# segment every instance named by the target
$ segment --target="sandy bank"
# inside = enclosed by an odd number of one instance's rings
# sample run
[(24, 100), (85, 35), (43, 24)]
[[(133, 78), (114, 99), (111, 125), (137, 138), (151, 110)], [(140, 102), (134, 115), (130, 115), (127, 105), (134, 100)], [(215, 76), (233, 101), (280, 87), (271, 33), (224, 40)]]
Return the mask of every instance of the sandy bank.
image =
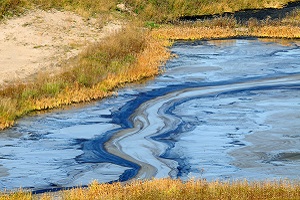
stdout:
[(101, 19), (85, 19), (71, 12), (63, 12), (55, 10), (47, 11), (35, 10), (29, 12), (23, 16), (10, 19), (0, 22), (0, 81), (0, 85), (5, 85), (26, 78), (31, 77), (41, 71), (57, 72), (62, 68), (62, 63), (70, 58), (75, 56), (85, 48), (89, 44), (100, 41), (104, 37), (120, 28), (120, 24), (112, 23), (106, 24), (103, 28), (103, 23)]

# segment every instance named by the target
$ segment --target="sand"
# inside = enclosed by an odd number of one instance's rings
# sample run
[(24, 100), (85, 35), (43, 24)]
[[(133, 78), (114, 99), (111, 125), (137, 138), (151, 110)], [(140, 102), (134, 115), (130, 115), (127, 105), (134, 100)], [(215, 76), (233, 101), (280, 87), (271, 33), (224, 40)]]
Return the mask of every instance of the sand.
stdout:
[(121, 27), (120, 23), (116, 22), (107, 23), (103, 26), (102, 20), (93, 18), (87, 19), (81, 17), (71, 12), (52, 10), (48, 11), (38, 10), (33, 10), (21, 16), (4, 20), (0, 22), (0, 84), (3, 87), (14, 82), (27, 80), (42, 71), (52, 72), (50, 73), (58, 72), (62, 67), (62, 63), (71, 58), (77, 55), (90, 44), (98, 42), (106, 36), (117, 30)]

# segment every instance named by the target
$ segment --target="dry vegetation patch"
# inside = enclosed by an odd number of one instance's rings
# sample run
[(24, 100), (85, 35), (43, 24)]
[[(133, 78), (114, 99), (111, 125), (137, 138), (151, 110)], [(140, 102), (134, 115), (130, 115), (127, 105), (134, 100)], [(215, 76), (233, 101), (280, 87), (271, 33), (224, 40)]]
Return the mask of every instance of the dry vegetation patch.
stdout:
[(230, 16), (228, 17), (216, 17), (212, 19), (208, 20), (201, 20), (193, 22), (187, 21), (182, 21), (175, 24), (162, 25), (159, 29), (153, 29), (152, 33), (153, 37), (164, 39), (173, 40), (190, 40), (213, 39), (223, 38), (238, 37), (251, 37), (274, 38), (296, 39), (300, 39), (300, 28), (298, 19), (300, 15), (300, 11), (295, 11), (286, 17), (280, 20), (272, 20), (268, 19), (264, 20), (250, 19), (244, 23), (240, 23), (234, 18)]
[(135, 181), (125, 184), (118, 183), (108, 184), (100, 184), (95, 181), (90, 184), (87, 188), (77, 188), (56, 193), (47, 193), (37, 196), (22, 191), (15, 193), (0, 195), (0, 200), (9, 199), (45, 199), (80, 200), (84, 199), (91, 200), (97, 199), (114, 200), (138, 200), (142, 199), (155, 200), (179, 200), (206, 199), (215, 200), (219, 199), (228, 200), (253, 199), (258, 199), (262, 200), (273, 199), (279, 200), (296, 199), (300, 199), (300, 187), (299, 182), (281, 181), (250, 182), (246, 181), (223, 182), (219, 181), (209, 182), (205, 180), (192, 180), (185, 182), (179, 180), (163, 179), (153, 179), (155, 180), (141, 181)]
[(15, 119), (33, 111), (55, 108), (73, 103), (85, 102), (106, 97), (112, 94), (115, 89), (128, 83), (151, 77), (158, 74), (163, 61), (169, 59), (169, 53), (165, 47), (168, 43), (166, 41), (152, 38), (149, 34), (148, 30), (135, 27), (134, 25), (124, 25), (119, 31), (111, 32), (105, 39), (91, 45), (74, 58), (69, 60), (62, 72), (52, 77), (47, 73), (41, 73), (31, 82), (14, 84), (6, 87), (0, 91), (0, 96), (2, 100), (0, 102), (0, 130), (13, 124)]
[(126, 199), (130, 200), (139, 199), (147, 199), (151, 200), (164, 199), (180, 200), (185, 199), (187, 200), (192, 199), (226, 199), (230, 200), (251, 199), (296, 199), (300, 198), (300, 186), (298, 183), (294, 183), (287, 181), (279, 181), (252, 182), (242, 181), (226, 182), (214, 181), (210, 182), (203, 180), (192, 180), (185, 182), (178, 180), (162, 179), (147, 181), (136, 181), (123, 185), (119, 183), (109, 184), (100, 184), (96, 182), (91, 183), (87, 189), (79, 188), (63, 192), (63, 199)]
[(51, 73), (59, 71), (62, 66), (62, 62), (77, 55), (86, 47), (92, 43), (98, 42), (102, 39), (110, 34), (110, 32), (119, 29), (120, 25), (110, 23), (103, 29), (104, 23), (99, 19), (85, 19), (71, 12), (65, 11), (63, 12), (55, 10), (44, 11), (42, 10), (35, 10), (29, 12), (25, 15), (8, 20), (4, 20), (0, 25), (0, 58), (1, 62), (0, 79), (0, 85), (6, 85), (11, 82), (21, 81), (23, 79), (40, 71), (47, 71)]
[(233, 12), (246, 9), (276, 8), (281, 8), (288, 3), (296, 1), (298, 0), (237, 0), (233, 1), (221, 0), (195, 0), (191, 1), (183, 0), (167, 0), (163, 1), (159, 0), (144, 1), (140, 0), (126, 0), (127, 4), (131, 6), (133, 11), (141, 18), (144, 20), (160, 22), (168, 22), (176, 20), (180, 17), (187, 16), (197, 16), (215, 14), (220, 14), (226, 12)]

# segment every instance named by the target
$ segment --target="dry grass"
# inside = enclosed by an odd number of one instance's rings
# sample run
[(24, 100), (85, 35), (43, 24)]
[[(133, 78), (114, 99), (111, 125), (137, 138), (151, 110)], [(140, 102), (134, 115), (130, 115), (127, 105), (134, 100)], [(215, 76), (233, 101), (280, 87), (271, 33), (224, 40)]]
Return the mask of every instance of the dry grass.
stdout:
[(71, 0), (73, 1), (67, 0), (1, 0), (0, 9), (0, 19), (4, 17), (22, 13), (27, 9), (30, 9), (36, 7), (44, 9), (50, 9), (54, 8), (59, 10), (61, 9), (73, 11), (83, 16), (87, 17), (94, 16), (99, 14), (103, 15), (103, 13), (109, 12), (116, 8), (117, 0), (112, 0), (108, 1), (104, 0), (99, 0), (95, 1), (91, 0), (83, 0), (85, 1), (77, 0)]
[(296, 26), (300, 26), (300, 9), (297, 9), (295, 10), (291, 13), (284, 19), (283, 18), (282, 23), (286, 23), (291, 24)]
[(204, 180), (198, 180), (196, 181), (192, 180), (185, 182), (179, 180), (165, 179), (158, 179), (160, 180), (140, 181), (134, 181), (131, 183), (123, 185), (119, 183), (109, 184), (100, 184), (94, 182), (86, 189), (79, 188), (63, 192), (63, 199), (68, 199), (73, 200), (78, 199), (125, 199), (131, 200), (140, 199), (147, 199), (151, 200), (164, 199), (180, 200), (185, 199), (229, 199), (233, 200), (248, 199), (300, 199), (300, 187), (299, 183), (292, 183), (288, 181), (272, 182), (268, 181), (262, 182), (257, 182), (237, 181), (233, 183), (216, 181), (212, 182), (208, 182)]
[(135, 200), (146, 199), (150, 200), (169, 199), (175, 200), (206, 199), (214, 200), (215, 199), (231, 200), (252, 199), (258, 199), (262, 200), (267, 199), (281, 200), (290, 199), (300, 199), (300, 182), (282, 181), (271, 181), (257, 182), (235, 181), (231, 183), (227, 182), (215, 181), (210, 182), (203, 180), (192, 180), (185, 182), (179, 180), (165, 179), (154, 180), (142, 181), (135, 181), (125, 184), (118, 183), (108, 184), (100, 184), (95, 181), (90, 184), (88, 188), (78, 188), (53, 194), (45, 194), (37, 196), (21, 191), (16, 193), (4, 194), (0, 196), (0, 200), (9, 199), (13, 200), (22, 199), (45, 199), (82, 200), (82, 199), (91, 200), (97, 199), (114, 200)]
[(264, 8), (280, 8), (289, 2), (297, 1), (295, 0), (237, 0), (233, 1), (223, 0), (195, 0), (191, 1), (181, 0), (153, 0), (149, 1), (137, 0), (123, 0), (125, 1), (112, 0), (108, 1), (104, 0), (99, 0), (95, 1), (91, 0), (47, 0), (2, 0), (0, 7), (0, 19), (4, 16), (10, 16), (24, 11), (24, 8), (28, 8), (37, 7), (45, 9), (55, 8), (58, 9), (70, 10), (87, 17), (94, 16), (98, 14), (102, 14), (105, 12), (110, 12), (116, 9), (116, 5), (119, 3), (125, 3), (130, 9), (134, 13), (142, 20), (147, 21), (163, 22), (176, 20), (178, 17), (187, 16), (211, 14), (215, 14), (238, 11), (243, 9)]
[(132, 25), (128, 25), (122, 31), (110, 36), (104, 41), (90, 47), (76, 58), (67, 64), (74, 66), (70, 70), (66, 71), (59, 75), (54, 77), (48, 77), (43, 73), (32, 83), (12, 85), (0, 91), (0, 130), (13, 124), (14, 120), (30, 112), (55, 108), (74, 103), (86, 102), (97, 99), (100, 99), (111, 95), (116, 88), (124, 86), (124, 84), (155, 76), (160, 72), (160, 66), (170, 57), (165, 45), (169, 45), (163, 41), (150, 37), (148, 30), (133, 27)]
[(152, 32), (153, 37), (162, 39), (177, 40), (190, 40), (213, 39), (221, 38), (238, 37), (257, 37), (280, 38), (284, 38), (288, 39), (295, 38), (293, 39), (300, 38), (300, 28), (298, 19), (300, 18), (300, 11), (295, 11), (289, 16), (281, 20), (268, 20), (259, 21), (255, 19), (251, 19), (244, 24), (238, 23), (234, 18), (230, 17), (221, 17), (215, 18), (211, 20), (207, 20), (194, 22), (184, 22), (173, 25), (163, 25), (158, 29), (154, 29)]
[(0, 200), (32, 200), (33, 196), (30, 192), (26, 192), (20, 189), (19, 191), (15, 192), (3, 192), (1, 193), (0, 191)]
[(240, 37), (259, 37), (280, 38), (284, 38), (289, 39), (293, 38), (295, 39), (300, 38), (300, 26), (284, 25), (281, 26), (267, 25), (254, 28), (244, 27), (238, 27), (234, 29), (227, 27), (212, 27), (198, 26), (200, 27), (182, 25), (184, 26), (165, 26), (159, 29), (157, 29), (152, 32), (153, 36), (161, 39), (180, 40), (190, 40), (213, 39), (221, 38)]
[(232, 12), (241, 10), (245, 9), (262, 8), (280, 8), (287, 3), (295, 0), (242, 0), (229, 1), (225, 0), (195, 0), (191, 1), (183, 0), (167, 0), (163, 1), (159, 0), (144, 1), (140, 0), (127, 0), (126, 2), (131, 6), (133, 11), (141, 18), (144, 20), (160, 22), (172, 21), (182, 16), (190, 16), (212, 14), (217, 14), (227, 12)]
[(249, 36), (258, 37), (278, 38), (285, 38), (290, 39), (295, 38), (293, 39), (300, 38), (300, 27), (298, 26), (287, 25), (279, 26), (266, 25), (266, 26), (259, 27), (252, 30), (249, 34)]

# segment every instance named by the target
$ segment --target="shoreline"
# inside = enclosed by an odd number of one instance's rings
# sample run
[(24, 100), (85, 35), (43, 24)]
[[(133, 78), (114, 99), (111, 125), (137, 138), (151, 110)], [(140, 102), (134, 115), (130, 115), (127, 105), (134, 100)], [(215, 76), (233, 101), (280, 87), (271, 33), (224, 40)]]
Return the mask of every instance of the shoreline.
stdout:
[[(171, 57), (168, 47), (176, 40), (196, 40), (223, 39), (244, 37), (263, 38), (275, 38), (300, 39), (300, 27), (295, 25), (282, 25), (269, 23), (263, 24), (258, 24), (254, 26), (250, 24), (246, 25), (239, 24), (232, 19), (229, 18), (211, 19), (211, 25), (207, 26), (209, 20), (194, 24), (162, 25), (158, 28), (152, 29), (147, 37), (147, 45), (143, 52), (137, 55), (136, 62), (133, 64), (141, 71), (129, 71), (133, 75), (127, 74), (112, 74), (102, 81), (90, 88), (74, 86), (69, 87), (63, 90), (57, 91), (60, 94), (51, 97), (32, 99), (24, 103), (29, 105), (29, 107), (16, 110), (9, 110), (9, 114), (0, 115), (0, 131), (13, 126), (15, 120), (29, 113), (36, 111), (46, 111), (55, 108), (60, 108), (67, 105), (98, 100), (112, 95), (118, 88), (122, 87), (128, 83), (133, 83), (154, 76), (162, 72), (161, 68), (166, 61)], [(108, 26), (105, 31), (105, 25), (98, 34), (100, 41), (112, 32), (120, 31), (120, 25)], [(32, 24), (37, 23), (36, 27), (40, 26), (46, 19), (40, 20), (41, 16), (35, 18), (28, 14), (31, 17), (29, 21), (24, 21), (18, 24), (25, 28), (30, 28)], [(62, 51), (62, 55), (70, 51), (72, 55), (76, 57), (74, 53), (80, 56), (79, 52), (87, 46), (80, 44), (75, 44), (71, 42), (71, 49)], [(72, 27), (76, 17), (77, 23), (82, 23), (79, 16), (72, 15), (72, 12), (67, 12), (67, 25)], [(24, 41), (19, 41), (20, 44), (28, 44), (35, 51), (40, 50), (44, 51), (45, 47), (50, 45), (40, 45)], [(3, 109), (12, 109), (4, 107), (15, 100), (8, 98), (0, 101), (0, 112), (3, 105)], [(65, 60), (63, 58), (61, 62), (72, 66), (72, 62), (68, 63), (70, 59)], [(24, 87), (20, 82), (15, 86), (12, 84), (8, 87)], [(34, 72), (38, 74), (37, 79), (43, 79), (45, 75), (39, 75), (39, 72)], [(4, 89), (0, 92), (2, 96), (9, 92)], [(89, 27), (92, 30), (93, 19), (92, 18)], [(23, 16), (12, 19), (11, 20), (20, 20)], [(64, 15), (64, 12), (58, 11), (59, 15)], [(37, 12), (48, 13), (45, 11), (32, 11)], [(91, 40), (97, 41), (93, 35)], [(52, 11), (47, 14), (56, 13), (56, 11)], [(43, 67), (42, 70), (47, 69), (47, 67)], [(5, 23), (10, 24), (9, 20)], [(1, 24), (0, 28), (5, 25)], [(52, 90), (56, 88), (48, 88)], [(149, 52), (154, 50), (156, 52)], [(23, 75), (27, 73), (20, 73)], [(34, 63), (35, 61), (29, 61)], [(91, 32), (92, 35), (95, 33)]]
[[(149, 58), (147, 59), (147, 54), (144, 55), (140, 54), (139, 60), (145, 59), (149, 62), (153, 62), (156, 67), (155, 73), (151, 74), (144, 72), (140, 75), (138, 75), (134, 78), (127, 78), (115, 76), (109, 77), (110, 79), (101, 84), (99, 83), (96, 87), (88, 89), (81, 89), (75, 88), (74, 91), (68, 91), (70, 96), (81, 96), (77, 99), (70, 99), (63, 97), (63, 93), (59, 98), (50, 98), (49, 100), (44, 99), (35, 101), (35, 105), (34, 109), (19, 115), (14, 121), (3, 125), (0, 122), (0, 131), (13, 126), (17, 119), (32, 112), (39, 111), (51, 112), (52, 109), (59, 109), (72, 104), (84, 103), (92, 101), (96, 101), (109, 96), (113, 95), (116, 90), (123, 87), (128, 84), (145, 79), (146, 78), (155, 76), (159, 74), (163, 63), (167, 61), (170, 57), (170, 52), (168, 52), (168, 45), (177, 40), (203, 40), (214, 39), (218, 40), (244, 37), (279, 39), (287, 37), (289, 39), (300, 39), (300, 29), (297, 25), (295, 29), (290, 26), (283, 27), (284, 31), (291, 29), (293, 33), (278, 35), (283, 32), (279, 29), (276, 34), (271, 35), (272, 31), (268, 32), (268, 30), (276, 29), (275, 25), (269, 29), (263, 29), (267, 27), (262, 27), (252, 30), (250, 28), (244, 29), (236, 29), (220, 27), (211, 27), (213, 28), (201, 27), (196, 28), (188, 27), (178, 27), (165, 25), (158, 29), (153, 29), (150, 34), (153, 40), (158, 43), (146, 50), (150, 51), (154, 48), (160, 48), (160, 55), (153, 55), (154, 59)], [(113, 87), (107, 91), (102, 91), (102, 86), (112, 82), (111, 79), (122, 80), (119, 83), (115, 82)], [(107, 151), (113, 153), (117, 151), (117, 143), (114, 148), (107, 147)], [(8, 170), (4, 168), (4, 171), (0, 173), (0, 177), (8, 174)], [(124, 155), (117, 154), (121, 157), (124, 156), (128, 159), (125, 153), (120, 150)], [(155, 170), (150, 164), (152, 174), (154, 174)], [(140, 176), (144, 175), (143, 171), (138, 173)], [(181, 30), (187, 30), (187, 34)], [(111, 145), (116, 141), (110, 141)], [(0, 164), (0, 172), (2, 168)], [(143, 163), (139, 166), (145, 165)], [(56, 101), (59, 99), (59, 102)], [(1, 115), (0, 120), (1, 122)]]
[[(83, 98), (75, 100), (61, 100), (55, 103), (50, 103), (55, 101), (55, 99), (50, 99), (47, 101), (44, 100), (40, 101), (36, 101), (36, 107), (28, 113), (37, 112), (47, 112), (53, 109), (57, 109), (64, 108), (64, 106), (76, 105), (77, 104), (100, 100), (107, 97), (114, 95), (117, 88), (124, 87), (124, 81), (121, 82), (106, 92), (95, 92), (99, 94), (97, 94), (92, 96), (91, 98), (90, 94), (93, 90), (98, 88), (94, 88), (90, 91), (86, 91), (88, 92), (88, 96), (84, 97), (84, 91)], [(297, 37), (287, 37), (287, 38), (280, 36), (276, 37), (262, 36), (264, 37), (252, 35), (251, 36), (247, 35), (243, 36), (244, 35), (234, 35), (230, 34), (224, 37), (218, 37), (220, 36), (207, 38), (200, 35), (199, 39), (195, 39), (192, 35), (192, 37), (179, 36), (185, 39), (178, 39), (176, 36), (171, 38), (171, 40), (176, 41), (206, 40), (222, 40), (240, 38), (252, 38), (277, 40), (284, 39), (289, 39), (294, 40), (300, 39), (300, 35)], [(140, 78), (128, 81), (125, 81), (125, 85), (128, 84), (134, 83), (137, 81), (141, 81), (144, 79), (150, 78), (160, 73), (159, 71), (162, 65), (160, 64), (167, 61), (171, 56), (169, 51), (168, 53), (168, 45), (165, 43), (169, 43), (164, 36), (161, 36), (160, 33), (154, 33), (155, 37), (162, 39), (160, 43), (164, 45), (159, 46), (163, 52), (163, 58), (157, 57), (155, 62), (161, 63), (157, 65), (157, 72), (154, 74), (143, 76)], [(9, 128), (13, 126), (16, 120), (13, 121), (0, 124), (0, 131)], [(69, 91), (75, 95), (78, 95), (82, 91), (75, 91), (73, 92)], [(21, 116), (18, 116), (17, 119), (24, 115), (22, 113)], [(300, 27), (299, 29), (299, 35), (300, 33)], [(106, 84), (104, 80), (104, 85)], [(168, 30), (165, 31), (168, 32)]]

